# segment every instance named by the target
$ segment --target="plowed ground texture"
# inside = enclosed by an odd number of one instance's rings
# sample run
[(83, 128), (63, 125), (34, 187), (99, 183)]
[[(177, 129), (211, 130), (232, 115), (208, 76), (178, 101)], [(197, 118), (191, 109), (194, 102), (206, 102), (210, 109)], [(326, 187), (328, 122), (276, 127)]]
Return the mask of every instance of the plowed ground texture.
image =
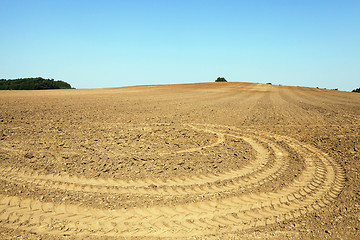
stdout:
[(360, 233), (360, 162), (360, 94), (328, 90), (247, 83), (201, 83), (195, 84), (144, 86), (104, 89), (29, 91), (0, 91), (0, 239), (170, 239), (174, 238), (195, 239), (360, 239)]

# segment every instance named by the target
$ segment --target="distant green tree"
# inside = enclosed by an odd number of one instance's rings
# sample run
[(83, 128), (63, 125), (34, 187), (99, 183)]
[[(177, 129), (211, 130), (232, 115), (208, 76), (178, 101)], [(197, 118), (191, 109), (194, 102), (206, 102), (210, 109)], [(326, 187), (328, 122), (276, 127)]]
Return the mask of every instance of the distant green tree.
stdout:
[(35, 78), (30, 78), (8, 79), (0, 79), (0, 90), (32, 90), (53, 89), (68, 89), (72, 88), (71, 85), (65, 82), (60, 80), (56, 81), (53, 79), (46, 79), (39, 77)]
[(352, 90), (352, 92), (355, 92), (360, 93), (360, 88), (359, 88)]
[(227, 82), (227, 80), (223, 77), (219, 77), (214, 81), (217, 82)]

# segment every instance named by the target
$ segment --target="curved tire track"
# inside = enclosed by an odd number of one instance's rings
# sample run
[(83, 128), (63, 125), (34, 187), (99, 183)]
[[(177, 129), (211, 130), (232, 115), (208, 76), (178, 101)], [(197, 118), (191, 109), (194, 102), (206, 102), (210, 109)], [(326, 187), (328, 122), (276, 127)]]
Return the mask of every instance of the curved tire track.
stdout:
[[(284, 187), (278, 191), (270, 192), (249, 193), (213, 201), (204, 201), (172, 206), (163, 206), (144, 208), (134, 208), (111, 210), (104, 210), (80, 207), (75, 205), (47, 203), (29, 199), (0, 195), (0, 220), (5, 227), (18, 228), (41, 233), (45, 231), (50, 234), (59, 235), (66, 234), (84, 236), (92, 235), (109, 236), (144, 236), (167, 237), (204, 235), (243, 230), (258, 226), (262, 226), (294, 218), (314, 211), (330, 204), (342, 190), (344, 179), (344, 173), (340, 166), (328, 156), (315, 148), (287, 137), (265, 134), (259, 134), (269, 145), (275, 154), (274, 163), (269, 167), (264, 167), (269, 155), (268, 151), (254, 140), (249, 137), (241, 137), (255, 148), (258, 153), (257, 159), (247, 167), (239, 170), (230, 171), (218, 176), (214, 175), (194, 177), (184, 181), (175, 178), (170, 181), (154, 181), (166, 189), (166, 193), (159, 192), (155, 194), (164, 195), (171, 189), (178, 193), (183, 192), (173, 190), (177, 188), (192, 189), (189, 193), (197, 193), (211, 189), (215, 191), (225, 191), (230, 188), (248, 184), (259, 184), (266, 179), (276, 180), (277, 176), (287, 168), (287, 152), (275, 144), (273, 139), (281, 140), (291, 149), (304, 157), (305, 169)], [(74, 181), (78, 184), (83, 182), (69, 177), (65, 179), (60, 176), (47, 176), (48, 179), (36, 174), (28, 174), (24, 181), (34, 184), (56, 182), (55, 178), (68, 183)], [(226, 135), (239, 137), (240, 129), (232, 128), (225, 130), (223, 126), (206, 125), (207, 128), (214, 128)], [(217, 188), (211, 188), (211, 184), (218, 180), (233, 179), (240, 181)], [(120, 183), (103, 180), (93, 190), (108, 189), (108, 185)], [(151, 179), (137, 182), (131, 182), (132, 186), (137, 184), (142, 187), (154, 183)], [(17, 173), (10, 170), (1, 172), (5, 178), (12, 177), (14, 181)], [(207, 189), (193, 187), (198, 181), (205, 186), (210, 185)], [(60, 230), (53, 227), (59, 225), (64, 226)], [(150, 193), (144, 188), (140, 192)], [(247, 175), (251, 177), (244, 183)]]

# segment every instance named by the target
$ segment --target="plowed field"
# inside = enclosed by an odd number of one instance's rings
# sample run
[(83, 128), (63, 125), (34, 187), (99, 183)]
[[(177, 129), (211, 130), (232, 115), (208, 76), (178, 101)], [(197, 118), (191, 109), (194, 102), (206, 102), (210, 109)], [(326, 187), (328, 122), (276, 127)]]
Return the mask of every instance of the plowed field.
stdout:
[(330, 90), (245, 83), (202, 83), (198, 84), (143, 86), (106, 89), (27, 91), (0, 91), (0, 239), (112, 239), (135, 238), (250, 239), (360, 239), (360, 94)]

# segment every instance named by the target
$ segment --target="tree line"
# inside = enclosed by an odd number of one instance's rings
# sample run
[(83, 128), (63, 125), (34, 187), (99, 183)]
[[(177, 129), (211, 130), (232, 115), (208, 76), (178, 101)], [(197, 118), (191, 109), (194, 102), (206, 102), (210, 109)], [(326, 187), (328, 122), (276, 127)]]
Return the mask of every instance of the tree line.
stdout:
[(49, 79), (45, 79), (41, 77), (37, 77), (35, 78), (30, 78), (8, 79), (0, 79), (0, 90), (33, 90), (54, 89), (70, 89), (72, 88), (70, 84), (64, 81), (60, 80)]

